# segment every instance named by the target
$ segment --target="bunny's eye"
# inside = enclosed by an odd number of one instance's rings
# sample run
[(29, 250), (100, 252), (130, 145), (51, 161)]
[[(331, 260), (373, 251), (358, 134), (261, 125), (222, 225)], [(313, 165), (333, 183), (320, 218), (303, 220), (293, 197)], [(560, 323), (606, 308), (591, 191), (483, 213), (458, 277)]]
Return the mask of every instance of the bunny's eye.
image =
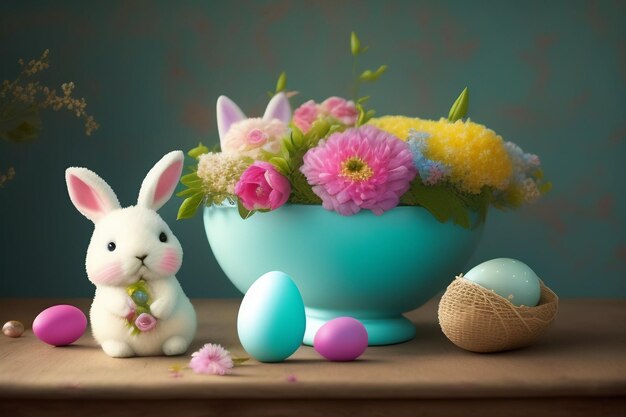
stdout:
[(159, 237), (160, 242), (164, 242), (163, 243), (167, 242), (167, 235), (163, 232), (161, 232), (159, 236)]
[(108, 250), (111, 252), (113, 252), (116, 248), (116, 244), (113, 242), (109, 242), (107, 246)]

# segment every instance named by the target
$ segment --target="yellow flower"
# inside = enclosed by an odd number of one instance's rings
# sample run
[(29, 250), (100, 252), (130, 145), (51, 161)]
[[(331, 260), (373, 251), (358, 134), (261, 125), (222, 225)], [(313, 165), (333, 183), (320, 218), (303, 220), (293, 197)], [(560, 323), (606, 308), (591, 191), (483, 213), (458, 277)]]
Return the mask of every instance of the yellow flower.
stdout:
[(461, 190), (474, 194), (480, 193), (483, 186), (490, 186), (502, 190), (508, 186), (512, 170), (512, 163), (505, 148), (502, 138), (493, 131), (482, 125), (467, 121), (459, 120), (453, 123), (443, 118), (437, 121), (401, 116), (387, 116), (370, 120), (369, 123), (398, 137), (403, 140), (407, 140), (411, 129), (430, 134), (424, 154), (426, 158), (440, 162), (450, 167), (450, 181), (457, 185)]

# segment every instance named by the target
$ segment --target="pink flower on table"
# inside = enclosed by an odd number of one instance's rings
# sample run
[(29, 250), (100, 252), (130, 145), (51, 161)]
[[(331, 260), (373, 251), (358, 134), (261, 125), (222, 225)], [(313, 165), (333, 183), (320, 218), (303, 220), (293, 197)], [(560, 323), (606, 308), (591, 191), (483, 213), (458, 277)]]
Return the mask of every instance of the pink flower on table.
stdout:
[(319, 107), (313, 100), (309, 100), (296, 109), (294, 113), (293, 122), (302, 132), (306, 133), (311, 127), (314, 121), (319, 117), (320, 113)]
[(347, 126), (353, 126), (356, 122), (359, 115), (354, 102), (346, 100), (342, 98), (333, 96), (328, 98), (320, 104), (315, 103), (312, 99), (301, 105), (294, 113), (293, 123), (304, 133), (308, 132), (314, 122), (321, 117), (325, 117), (333, 119)]
[(314, 192), (322, 199), (324, 208), (335, 211), (346, 216), (355, 214), (362, 209), (368, 209), (378, 215), (397, 206), (401, 195), (409, 189), (411, 180), (416, 176), (417, 171), (414, 165), (411, 151), (407, 143), (388, 133), (368, 125), (332, 134), (327, 140), (321, 140), (318, 145), (307, 152), (304, 157), (304, 163), (300, 170), (306, 177)]
[(217, 375), (224, 375), (230, 372), (234, 365), (232, 358), (229, 352), (220, 345), (218, 344), (206, 344), (198, 351), (193, 353), (189, 365), (195, 373), (199, 373)]
[(348, 101), (342, 98), (333, 96), (325, 100), (320, 106), (323, 113), (339, 121), (345, 125), (353, 125), (356, 123), (358, 116), (358, 112), (353, 101)]
[(156, 327), (157, 321), (155, 317), (150, 314), (146, 313), (141, 313), (135, 321), (135, 327), (142, 332), (146, 332), (151, 330)]
[(246, 169), (235, 186), (235, 193), (241, 200), (245, 208), (249, 210), (256, 210), (261, 209), (274, 210), (286, 203), (291, 192), (291, 187), (289, 181), (284, 176), (279, 173), (273, 165), (268, 162), (260, 161), (256, 161)]

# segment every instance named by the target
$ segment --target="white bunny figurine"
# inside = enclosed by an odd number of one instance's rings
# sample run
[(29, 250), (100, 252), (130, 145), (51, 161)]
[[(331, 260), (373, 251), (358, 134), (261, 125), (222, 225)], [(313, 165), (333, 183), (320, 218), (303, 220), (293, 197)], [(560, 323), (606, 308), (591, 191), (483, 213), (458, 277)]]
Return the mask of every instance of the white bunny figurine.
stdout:
[(136, 206), (121, 208), (117, 198), (110, 186), (95, 173), (85, 168), (67, 168), (66, 180), (70, 198), (77, 210), (94, 223), (95, 227), (86, 255), (86, 270), (89, 280), (97, 286), (90, 312), (90, 318), (93, 335), (106, 354), (112, 357), (121, 357), (184, 354), (194, 337), (197, 326), (195, 310), (185, 294), (175, 276), (182, 263), (182, 247), (168, 226), (156, 211), (168, 201), (176, 187), (182, 171), (184, 158), (182, 151), (173, 151), (164, 156), (150, 171), (143, 181)]

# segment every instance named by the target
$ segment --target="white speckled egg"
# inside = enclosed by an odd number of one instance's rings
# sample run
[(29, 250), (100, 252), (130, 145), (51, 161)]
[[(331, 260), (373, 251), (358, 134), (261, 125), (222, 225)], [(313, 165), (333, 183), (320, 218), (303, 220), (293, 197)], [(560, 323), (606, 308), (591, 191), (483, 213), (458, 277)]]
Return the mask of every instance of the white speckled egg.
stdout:
[(497, 294), (507, 299), (516, 306), (524, 305), (530, 307), (536, 306), (540, 299), (541, 293), (540, 280), (532, 269), (521, 261), (509, 258), (498, 258), (487, 261), (476, 266), (464, 275), (465, 278), (478, 284), (485, 288), (492, 290)]
[(256, 280), (246, 293), (240, 306), (237, 324), (238, 333), (240, 341), (245, 350), (253, 357), (262, 362), (279, 362), (285, 360), (295, 352), (302, 343), (306, 325), (306, 318), (303, 300), (297, 287), (293, 281), (287, 274), (277, 271), (273, 271), (265, 274)]

